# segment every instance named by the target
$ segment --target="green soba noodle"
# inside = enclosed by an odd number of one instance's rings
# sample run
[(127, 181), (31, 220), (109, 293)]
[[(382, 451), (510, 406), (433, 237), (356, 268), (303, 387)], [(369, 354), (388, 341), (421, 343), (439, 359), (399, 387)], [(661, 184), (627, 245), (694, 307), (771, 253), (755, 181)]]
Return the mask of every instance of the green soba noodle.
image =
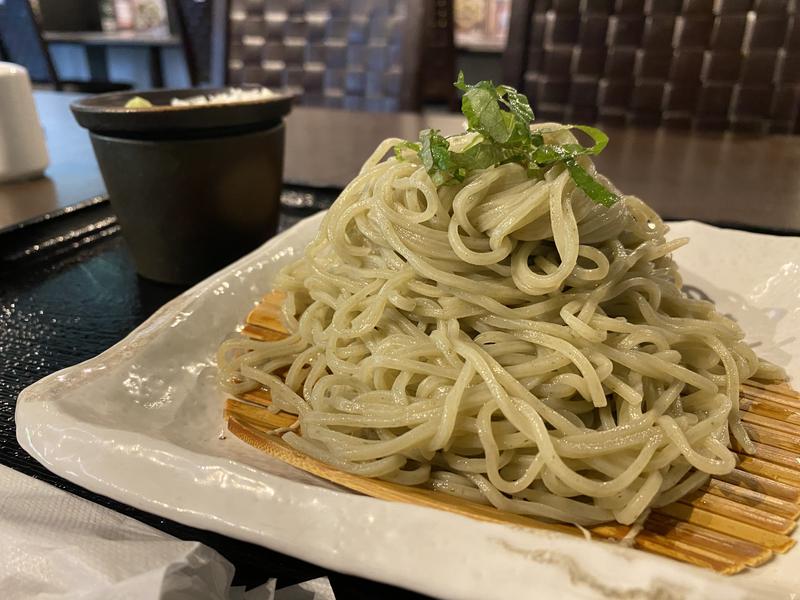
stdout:
[[(434, 489), (517, 513), (572, 523), (633, 522), (650, 507), (668, 504), (702, 485), (710, 475), (729, 473), (735, 465), (728, 432), (747, 450), (753, 448), (739, 420), (739, 383), (748, 377), (778, 378), (778, 368), (762, 363), (743, 341), (742, 330), (707, 302), (686, 297), (670, 254), (687, 240), (666, 241), (667, 226), (642, 200), (626, 195), (609, 208), (590, 201), (558, 162), (535, 177), (514, 162), (473, 172), (461, 183), (436, 187), (414, 151), (382, 159), (401, 139), (383, 142), (331, 208), (303, 257), (284, 269), (273, 284), (286, 293), (283, 317), (290, 336), (280, 341), (227, 340), (219, 350), (219, 365), (224, 388), (233, 394), (260, 387), (270, 390), (275, 407), (299, 416), (299, 432), (287, 431), (282, 438), (296, 449), (347, 472)], [(550, 142), (564, 144), (576, 141), (568, 130), (550, 125), (536, 127)], [(579, 165), (612, 190), (584, 155)], [(467, 135), (452, 144), (470, 142)]]

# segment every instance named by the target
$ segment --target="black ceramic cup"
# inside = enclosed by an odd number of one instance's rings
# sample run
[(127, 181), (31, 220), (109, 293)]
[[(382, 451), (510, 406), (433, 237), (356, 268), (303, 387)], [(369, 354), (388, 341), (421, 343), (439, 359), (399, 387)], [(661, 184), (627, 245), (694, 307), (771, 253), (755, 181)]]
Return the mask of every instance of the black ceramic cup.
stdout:
[[(277, 228), (282, 178), (285, 128), (282, 117), (290, 111), (291, 98), (284, 96), (255, 101), (227, 104), (168, 107), (170, 98), (183, 98), (201, 93), (197, 90), (160, 90), (152, 92), (116, 93), (92, 97), (74, 102), (71, 108), (79, 123), (90, 130), (91, 141), (115, 212), (140, 274), (145, 277), (166, 283), (185, 284), (194, 283), (256, 247), (274, 234)], [(154, 104), (154, 108), (124, 109), (125, 103), (134, 96), (144, 97)]]

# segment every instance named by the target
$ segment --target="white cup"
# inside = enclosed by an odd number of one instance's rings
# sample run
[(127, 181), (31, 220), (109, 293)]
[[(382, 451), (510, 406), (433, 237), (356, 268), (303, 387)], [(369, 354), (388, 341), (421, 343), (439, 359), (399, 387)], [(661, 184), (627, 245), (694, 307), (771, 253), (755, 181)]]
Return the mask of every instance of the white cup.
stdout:
[(35, 107), (30, 80), (26, 68), (10, 63), (0, 62), (0, 182), (34, 178), (42, 175), (49, 162), (44, 136)]

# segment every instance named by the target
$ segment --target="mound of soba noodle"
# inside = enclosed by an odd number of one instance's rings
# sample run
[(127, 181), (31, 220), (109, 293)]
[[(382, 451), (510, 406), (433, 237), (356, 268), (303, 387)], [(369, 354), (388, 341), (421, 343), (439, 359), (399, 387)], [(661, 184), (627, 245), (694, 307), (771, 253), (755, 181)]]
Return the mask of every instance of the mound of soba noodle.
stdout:
[[(776, 378), (778, 370), (758, 360), (735, 323), (716, 312), (711, 303), (686, 297), (670, 254), (686, 240), (666, 241), (667, 226), (642, 200), (626, 195), (608, 209), (589, 200), (559, 163), (532, 179), (519, 164), (506, 164), (473, 173), (460, 184), (436, 187), (414, 151), (383, 159), (399, 140), (385, 140), (333, 205), (303, 257), (284, 269), (273, 285), (286, 293), (283, 316), (290, 337), (273, 343), (231, 338), (220, 347), (219, 364), (224, 388), (234, 394), (261, 386), (271, 392), (275, 407), (299, 416), (299, 429), (285, 433), (282, 439), (298, 450), (350, 473), (439, 490), (516, 513), (580, 524), (610, 521), (632, 523), (650, 507), (668, 504), (702, 485), (711, 474), (725, 474), (735, 467), (728, 429), (745, 449), (752, 447), (738, 419), (738, 383), (752, 376)], [(544, 135), (555, 143), (575, 142), (567, 128)], [(612, 190), (585, 156), (580, 164)], [(554, 130), (553, 124), (538, 126), (539, 131)]]

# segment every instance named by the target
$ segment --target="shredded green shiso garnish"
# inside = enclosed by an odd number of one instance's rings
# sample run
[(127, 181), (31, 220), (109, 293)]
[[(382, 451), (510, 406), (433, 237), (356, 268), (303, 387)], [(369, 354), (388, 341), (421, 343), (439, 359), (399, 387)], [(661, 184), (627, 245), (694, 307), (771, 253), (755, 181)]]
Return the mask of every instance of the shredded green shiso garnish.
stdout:
[(526, 96), (510, 86), (494, 84), (490, 81), (482, 81), (473, 85), (467, 84), (461, 71), (454, 86), (463, 92), (461, 109), (467, 121), (468, 131), (478, 134), (468, 146), (459, 151), (451, 151), (448, 139), (434, 129), (422, 130), (418, 143), (406, 142), (395, 146), (395, 154), (402, 159), (402, 151), (409, 148), (417, 153), (434, 183), (439, 186), (461, 182), (472, 171), (512, 162), (522, 164), (532, 177), (541, 176), (543, 169), (559, 162), (563, 163), (576, 185), (593, 201), (604, 206), (612, 206), (619, 198), (593, 177), (579, 164), (577, 158), (581, 155), (597, 155), (607, 146), (608, 138), (600, 129), (583, 125), (568, 125), (567, 128), (579, 130), (591, 137), (595, 144), (587, 147), (580, 144), (558, 144), (546, 143), (542, 134), (530, 130), (534, 115)]

